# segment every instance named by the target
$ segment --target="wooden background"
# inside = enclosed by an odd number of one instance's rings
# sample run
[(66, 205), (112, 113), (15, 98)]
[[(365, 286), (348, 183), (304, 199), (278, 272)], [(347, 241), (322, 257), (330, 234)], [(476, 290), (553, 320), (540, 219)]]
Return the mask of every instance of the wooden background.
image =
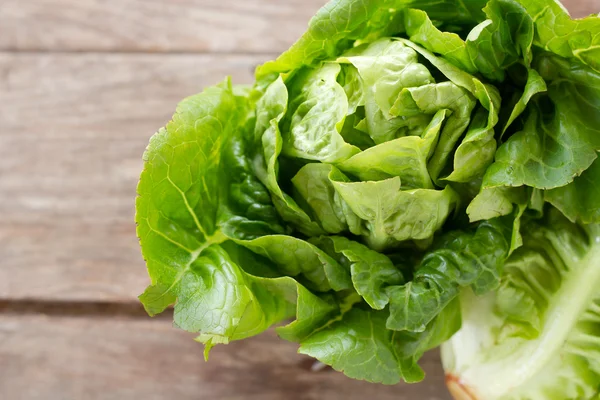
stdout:
[[(251, 83), (253, 68), (287, 48), (304, 31), (307, 21), (325, 0), (0, 0), (0, 399), (20, 400), (91, 399), (365, 399), (448, 399), (437, 353), (427, 355), (422, 363), (429, 376), (424, 384), (389, 387), (353, 381), (334, 371), (310, 372), (311, 360), (296, 354), (296, 346), (277, 339), (273, 333), (214, 349), (209, 364), (203, 363), (201, 346), (192, 341), (190, 335), (172, 328), (169, 315), (151, 319), (145, 316), (135, 299), (148, 283), (137, 242), (133, 220), (135, 188), (141, 166), (141, 155), (152, 132), (167, 122), (179, 100), (231, 75), (236, 83)], [(600, 0), (570, 0), (566, 4), (575, 17), (600, 10)]]

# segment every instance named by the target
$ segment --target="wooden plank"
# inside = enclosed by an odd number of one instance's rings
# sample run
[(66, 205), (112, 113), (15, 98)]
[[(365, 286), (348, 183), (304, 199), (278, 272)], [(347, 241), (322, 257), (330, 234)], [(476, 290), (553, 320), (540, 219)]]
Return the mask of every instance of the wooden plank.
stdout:
[[(310, 18), (327, 0), (251, 0), (237, 1), (207, 0), (122, 0), (109, 4), (101, 0), (3, 0), (0, 5), (0, 50), (23, 51), (116, 51), (139, 52), (280, 52), (288, 48), (304, 31)], [(581, 17), (600, 10), (600, 0), (564, 0), (565, 4), (574, 17)]]
[(267, 57), (243, 55), (196, 55), (42, 54), (0, 54), (0, 119), (4, 128), (0, 131), (0, 253), (2, 257), (0, 272), (0, 298), (44, 298), (49, 299), (130, 301), (143, 290), (148, 280), (140, 253), (133, 222), (135, 189), (142, 166), (141, 156), (151, 134), (167, 122), (179, 100), (223, 79), (226, 74), (232, 74), (236, 82), (251, 83), (253, 67)]
[(326, 0), (255, 0), (233, 1), (211, 0), (122, 0), (108, 3), (103, 0), (1, 0), (0, 7), (0, 49), (19, 51), (111, 51), (141, 52), (238, 52), (249, 53), (280, 52), (288, 48), (305, 30), (310, 17), (324, 4)]
[(600, 13), (600, 0), (564, 0), (563, 3), (569, 11), (572, 17), (576, 18), (580, 18), (585, 17), (591, 14), (596, 14)]
[(132, 399), (161, 400), (171, 398), (180, 400), (193, 399), (244, 400), (308, 400), (327, 399), (362, 400), (366, 399), (389, 400), (449, 400), (443, 381), (443, 374), (437, 352), (425, 355), (422, 365), (427, 374), (426, 380), (421, 384), (389, 386), (378, 385), (352, 380), (333, 370), (314, 372), (310, 370), (312, 359), (296, 354), (297, 345), (279, 339), (270, 331), (257, 337), (214, 348), (208, 363), (203, 362), (201, 346), (190, 339), (190, 335), (172, 328), (167, 321), (142, 319), (130, 320), (115, 318), (68, 318), (36, 316), (4, 316), (0, 317), (0, 398), (24, 400), (99, 400)]

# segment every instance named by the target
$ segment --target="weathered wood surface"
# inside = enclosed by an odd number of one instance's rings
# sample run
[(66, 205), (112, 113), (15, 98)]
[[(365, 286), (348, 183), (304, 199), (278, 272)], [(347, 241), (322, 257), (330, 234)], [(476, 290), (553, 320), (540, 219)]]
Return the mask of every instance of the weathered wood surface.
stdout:
[[(191, 336), (172, 327), (168, 315), (151, 321), (132, 303), (147, 283), (133, 224), (135, 187), (141, 166), (140, 156), (152, 132), (167, 122), (178, 100), (218, 81), (230, 73), (238, 83), (251, 83), (253, 67), (286, 49), (305, 28), (308, 19), (325, 0), (248, 0), (240, 1), (194, 0), (0, 0), (0, 258), (0, 399), (31, 400), (112, 399), (303, 399), (448, 400), (438, 356), (430, 353), (422, 362), (429, 379), (418, 385), (389, 387), (353, 381), (334, 371), (310, 373), (310, 360), (296, 354), (296, 345), (276, 339), (274, 332), (214, 349), (209, 364), (203, 363), (201, 346), (191, 340)], [(600, 0), (571, 0), (564, 2), (576, 17), (600, 11)]]
[(39, 51), (195, 52), (267, 53), (284, 51), (304, 31), (310, 18), (326, 1), (322, 0), (98, 0), (1, 0), (0, 5), (0, 50)]
[[(130, 301), (142, 291), (147, 282), (133, 225), (135, 188), (141, 165), (141, 155), (151, 134), (168, 120), (178, 100), (220, 80), (230, 74), (237, 83), (250, 83), (254, 66), (276, 55), (210, 54), (20, 53), (0, 53), (0, 140), (0, 253), (2, 260), (0, 271), (0, 298), (21, 298)], [(36, 29), (60, 14), (78, 24), (58, 23), (47, 27), (46, 34), (51, 36), (72, 26), (115, 21), (107, 17), (83, 18), (100, 12), (111, 13), (120, 8), (123, 18), (139, 19), (136, 13), (147, 12), (157, 18), (163, 8), (171, 10), (173, 19), (185, 20), (181, 10), (190, 7), (192, 15), (221, 11), (230, 16), (248, 7), (269, 20), (276, 35), (286, 23), (260, 13), (288, 13), (291, 19), (297, 9), (296, 19), (307, 19), (303, 13), (314, 3), (253, 1), (247, 2), (229, 2), (231, 7), (221, 7), (217, 1), (164, 2), (124, 1), (121, 6), (109, 7), (99, 1), (36, 0), (32, 1), (5, 0), (0, 3), (0, 44), (11, 36), (35, 35)], [(60, 45), (64, 49), (93, 49), (94, 37), (85, 43), (73, 44), (83, 33), (71, 32)], [(600, 0), (568, 1), (578, 15), (588, 14)], [(214, 26), (210, 39), (223, 40)], [(114, 42), (114, 49), (127, 50), (123, 42)], [(18, 38), (9, 41), (21, 49)], [(256, 28), (249, 25), (246, 30), (250, 32)]]
[(587, 16), (591, 14), (595, 14), (600, 13), (600, 0), (564, 0), (563, 3), (569, 11), (572, 17), (579, 18)]
[(5, 315), (0, 317), (0, 398), (15, 400), (106, 400), (129, 399), (162, 400), (166, 399), (271, 400), (312, 400), (333, 399), (356, 400), (372, 399), (381, 400), (450, 400), (443, 384), (443, 376), (437, 352), (425, 355), (422, 365), (428, 375), (426, 383), (415, 385), (382, 386), (352, 380), (333, 370), (310, 372), (311, 360), (296, 353), (296, 345), (277, 339), (272, 331), (251, 339), (213, 348), (208, 364), (203, 361), (202, 346), (192, 340), (190, 335), (172, 328), (167, 320), (105, 318), (74, 318), (34, 316), (24, 317)]
[[(25, 51), (98, 51), (141, 52), (227, 52), (238, 53), (279, 52), (285, 50), (305, 29), (309, 19), (326, 0), (246, 0), (242, 1), (204, 0), (116, 0), (108, 2), (101, 0), (2, 0), (0, 4), (0, 50)], [(564, 0), (573, 17), (581, 17), (600, 10), (600, 0)]]
[(141, 155), (152, 133), (167, 122), (179, 100), (221, 80), (229, 74), (238, 82), (251, 83), (253, 66), (265, 60), (265, 56), (237, 55), (209, 55), (35, 54), (0, 54), (0, 141), (0, 298), (18, 298), (108, 300), (131, 300), (144, 289), (147, 279), (133, 223), (135, 188), (142, 166)]

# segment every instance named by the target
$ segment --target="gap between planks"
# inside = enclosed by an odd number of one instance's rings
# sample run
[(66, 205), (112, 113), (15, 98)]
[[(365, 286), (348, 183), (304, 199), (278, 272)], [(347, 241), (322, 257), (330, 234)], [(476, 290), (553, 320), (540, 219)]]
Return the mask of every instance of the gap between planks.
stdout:
[[(29, 316), (42, 315), (52, 317), (83, 317), (106, 318), (137, 319), (148, 319), (150, 318), (139, 302), (84, 301), (72, 301), (50, 300), (28, 299), (0, 299), (0, 316), (4, 315), (11, 316)], [(153, 318), (161, 320), (172, 320), (174, 311), (170, 308)]]

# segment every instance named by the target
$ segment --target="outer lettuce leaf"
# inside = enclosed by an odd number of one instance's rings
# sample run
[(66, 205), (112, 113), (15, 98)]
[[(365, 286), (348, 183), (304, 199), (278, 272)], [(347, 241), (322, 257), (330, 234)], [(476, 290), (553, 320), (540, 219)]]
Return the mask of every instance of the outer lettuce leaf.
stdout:
[(481, 223), (475, 233), (459, 232), (452, 232), (443, 237), (434, 250), (426, 254), (415, 272), (412, 280), (404, 285), (387, 288), (390, 299), (390, 315), (386, 325), (388, 329), (418, 332), (425, 330), (427, 324), (447, 306), (459, 293), (462, 287), (472, 287), (475, 292), (481, 294), (498, 287), (504, 261), (508, 255), (510, 243), (510, 231), (502, 220)]
[[(243, 159), (235, 159), (236, 135), (243, 131), (246, 121), (247, 99), (236, 96), (229, 81), (185, 100), (180, 104), (172, 122), (154, 136), (145, 154), (146, 165), (138, 187), (137, 212), (138, 233), (152, 283), (139, 298), (152, 316), (175, 302), (175, 323), (184, 330), (201, 333), (199, 340), (207, 344), (207, 350), (216, 343), (225, 343), (260, 333), (270, 326), (296, 314), (297, 319), (283, 331), (286, 336), (302, 338), (327, 321), (337, 312), (337, 302), (319, 298), (290, 277), (280, 277), (262, 262), (254, 260), (247, 253), (240, 258), (240, 248), (227, 242), (228, 236), (248, 237), (272, 219), (272, 207), (261, 203), (265, 193), (258, 182), (252, 181), (249, 166)], [(330, 264), (324, 266), (325, 273), (336, 265), (324, 254), (306, 244), (304, 252), (311, 250)], [(248, 200), (250, 195), (255, 209), (242, 216), (236, 214)], [(264, 252), (277, 262), (281, 254)], [(247, 217), (253, 215), (262, 218), (253, 222)], [(311, 276), (308, 266), (302, 265), (307, 276)], [(227, 171), (244, 173), (227, 176)], [(240, 265), (241, 259), (248, 272)], [(277, 231), (283, 228), (272, 225)]]
[(563, 5), (556, 1), (534, 0), (522, 0), (521, 4), (535, 20), (535, 28), (534, 44), (546, 50), (565, 58), (572, 58), (584, 64), (596, 72), (600, 72), (600, 52), (599, 48), (600, 42), (600, 20), (594, 16), (582, 19), (572, 20)]
[(372, 250), (361, 244), (340, 236), (333, 236), (320, 238), (314, 242), (333, 253), (332, 257), (343, 257), (342, 265), (348, 265), (350, 269), (352, 278), (352, 282), (357, 293), (364, 298), (367, 303), (374, 309), (379, 310), (383, 309), (389, 302), (389, 297), (385, 289), (390, 286), (400, 284), (404, 281), (402, 273), (392, 262), (387, 256)]
[(400, 331), (395, 331), (395, 341), (399, 349), (399, 353), (406, 357), (403, 362), (406, 371), (410, 371), (410, 376), (414, 377), (414, 381), (420, 381), (425, 375), (417, 363), (418, 361), (426, 351), (436, 348), (449, 339), (461, 328), (461, 314), (459, 298), (455, 297), (427, 326), (426, 329), (420, 332)]
[(529, 108), (529, 112), (523, 130), (514, 135), (498, 149), (495, 162), (488, 170), (484, 179), (484, 186), (519, 186), (524, 184), (535, 188), (548, 189), (564, 186), (588, 168), (596, 158), (600, 145), (600, 74), (589, 69), (574, 61), (570, 62), (553, 55), (543, 54), (536, 59), (536, 67), (540, 74), (548, 83), (548, 95), (539, 97)]
[(547, 191), (545, 193), (544, 198), (558, 209), (573, 222), (578, 222), (586, 224), (595, 223), (600, 223), (600, 160), (596, 159), (590, 167), (580, 176), (575, 178), (573, 182), (565, 186)]
[(413, 381), (411, 371), (403, 370), (402, 354), (398, 354), (394, 341), (395, 332), (386, 329), (385, 324), (387, 314), (383, 311), (368, 311), (354, 308), (339, 321), (316, 333), (302, 343), (299, 352), (316, 358), (351, 378), (366, 380), (370, 382), (387, 384), (389, 385), (396, 384), (402, 380)]
[(475, 301), (468, 292), (463, 293), (462, 303), (463, 327), (442, 349), (445, 370), (452, 374), (477, 398), (510, 400), (523, 399), (541, 400), (552, 399), (591, 399), (597, 397), (600, 378), (600, 365), (597, 360), (600, 353), (600, 300), (597, 289), (600, 278), (599, 262), (600, 258), (600, 228), (596, 225), (579, 226), (568, 222), (556, 209), (551, 209), (542, 221), (525, 225), (523, 234), (524, 246), (513, 253), (505, 267), (505, 275), (499, 290)]
[(485, 0), (477, 0), (466, 2), (458, 0), (385, 0), (376, 1), (368, 0), (335, 0), (326, 4), (311, 20), (307, 30), (299, 40), (276, 60), (267, 63), (259, 67), (256, 74), (259, 81), (268, 79), (276, 74), (286, 72), (306, 66), (312, 65), (321, 60), (335, 58), (345, 49), (350, 48), (353, 41), (369, 39), (371, 41), (381, 37), (390, 36), (402, 30), (401, 11), (406, 8), (417, 8), (425, 11), (433, 20), (446, 21), (459, 25), (482, 21), (485, 16), (481, 10), (485, 4)]
[[(175, 301), (182, 279), (190, 276), (191, 267), (203, 250), (224, 240), (217, 226), (221, 198), (225, 197), (224, 187), (217, 184), (224, 176), (224, 170), (221, 166), (222, 153), (233, 136), (233, 132), (244, 121), (244, 104), (239, 102), (233, 94), (230, 83), (225, 82), (220, 85), (206, 90), (203, 94), (189, 98), (181, 103), (172, 121), (152, 138), (144, 157), (146, 164), (139, 183), (136, 204), (137, 231), (152, 282), (142, 299), (151, 315), (160, 312)], [(198, 135), (200, 131), (210, 140), (198, 141)], [(177, 174), (171, 174), (171, 168), (179, 170)], [(202, 110), (199, 116), (196, 110)]]
[(428, 350), (436, 347), (453, 335), (460, 328), (460, 308), (457, 301), (452, 301), (423, 332), (389, 331), (386, 327), (386, 311), (375, 311), (355, 308), (341, 318), (302, 342), (299, 352), (316, 358), (352, 378), (387, 384), (395, 384), (402, 380), (409, 382), (418, 382), (424, 378), (424, 373), (417, 363), (421, 356)]

